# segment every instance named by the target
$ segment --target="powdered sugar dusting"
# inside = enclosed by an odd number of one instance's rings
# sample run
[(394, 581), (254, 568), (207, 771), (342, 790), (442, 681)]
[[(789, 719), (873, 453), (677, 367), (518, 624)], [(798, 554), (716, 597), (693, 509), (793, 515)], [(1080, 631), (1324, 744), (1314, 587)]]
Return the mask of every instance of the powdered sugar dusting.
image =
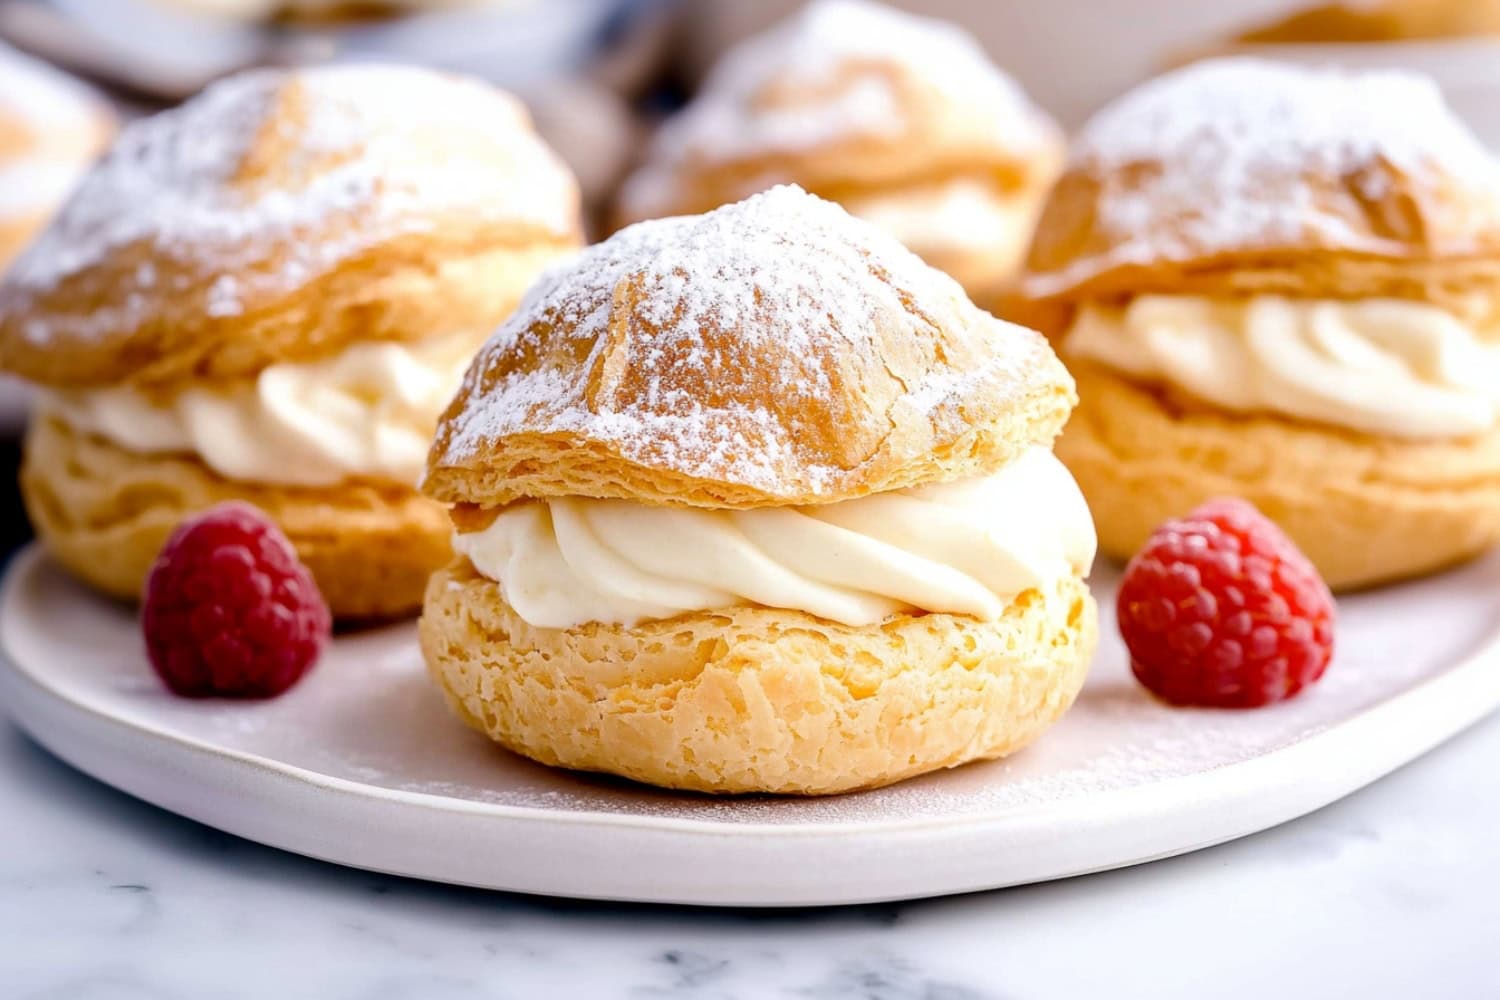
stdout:
[(632, 177), (622, 195), (627, 206), (663, 203), (675, 167), (689, 161), (708, 166), (757, 155), (806, 151), (855, 136), (899, 134), (909, 127), (887, 77), (859, 70), (868, 65), (892, 66), (934, 88), (944, 99), (966, 109), (993, 128), (996, 141), (1023, 158), (1053, 139), (1052, 127), (1011, 78), (996, 68), (973, 37), (954, 24), (909, 14), (866, 0), (816, 0), (790, 19), (730, 50), (711, 71), (694, 102), (664, 125), (653, 140), (647, 167)]
[[(236, 314), (247, 295), (288, 290), (387, 237), (422, 230), (444, 215), (528, 222), (565, 235), (576, 227), (576, 194), (571, 176), (533, 134), (517, 101), (480, 83), (413, 68), (352, 65), (289, 72), (255, 71), (223, 81), (180, 108), (133, 123), (75, 193), (52, 228), (17, 262), (9, 282), (22, 291), (43, 292), (134, 244), (147, 243), (155, 256), (223, 274), (213, 290), (211, 307), (218, 316)], [(133, 288), (125, 288), (91, 321), (103, 333), (134, 327)], [(256, 157), (273, 157), (270, 183), (240, 182)], [(274, 253), (277, 265), (269, 271), (257, 265)]]
[[(953, 410), (979, 382), (1019, 389), (1050, 352), (1039, 334), (993, 320), (969, 305), (958, 286), (895, 242), (831, 204), (793, 187), (781, 187), (706, 215), (658, 220), (630, 227), (545, 275), (477, 357), (466, 378), (467, 407), (452, 420), (438, 463), (461, 462), (500, 438), (517, 433), (575, 433), (614, 444), (621, 454), (644, 465), (670, 467), (689, 474), (778, 493), (792, 469), (821, 492), (845, 471), (810, 460), (798, 418), (810, 399), (826, 400), (848, 389), (831, 384), (830, 357), (853, 357), (879, 368), (877, 316), (910, 316), (914, 310), (971, 324), (984, 361), (967, 370), (937, 366), (925, 382), (909, 386), (898, 404), (929, 415)], [(629, 304), (635, 320), (628, 333), (629, 367), (651, 375), (643, 391), (617, 398), (589, 387), (587, 376), (616, 345), (609, 326), (625, 284), (640, 288)], [(556, 359), (532, 370), (509, 370), (516, 356)], [(506, 373), (484, 394), (479, 391), (499, 371)]]
[[(1099, 224), (1121, 242), (1111, 260), (1147, 261), (1188, 258), (1213, 251), (1316, 240), (1342, 246), (1362, 239), (1338, 213), (1321, 210), (1306, 175), (1342, 177), (1380, 165), (1417, 178), (1438, 173), (1485, 198), (1500, 182), (1494, 160), (1468, 128), (1447, 108), (1435, 83), (1419, 74), (1397, 71), (1365, 72), (1303, 68), (1252, 59), (1226, 59), (1201, 63), (1151, 81), (1107, 107), (1086, 125), (1072, 149), (1072, 165), (1104, 178)], [(1144, 178), (1131, 168), (1160, 163), (1160, 170)]]
[[(441, 797), (440, 807), (477, 804), (544, 811), (560, 821), (603, 815), (685, 820), (732, 838), (739, 824), (771, 823), (792, 828), (838, 823), (847, 837), (860, 838), (866, 826), (961, 822), (982, 817), (1000, 832), (1009, 821), (1029, 822), (1048, 807), (1074, 807), (1097, 822), (1108, 822), (1114, 794), (1161, 785), (1157, 803), (1166, 824), (1203, 786), (1171, 795), (1169, 781), (1210, 775), (1312, 738), (1439, 677), (1493, 638), (1500, 615), (1500, 555), (1434, 578), (1339, 599), (1338, 647), (1326, 678), (1292, 701), (1255, 711), (1174, 709), (1152, 699), (1130, 676), (1128, 658), (1110, 616), (1118, 573), (1105, 566), (1091, 581), (1101, 608), (1101, 647), (1082, 695), (1067, 715), (1033, 745), (1010, 759), (943, 772), (875, 791), (815, 799), (746, 796), (720, 799), (546, 768), (501, 751), (453, 718), (427, 676), (411, 625), (340, 636), (316, 670), (285, 696), (263, 703), (183, 701), (166, 695), (139, 649), (135, 614), (89, 593), (50, 565), (14, 592), (17, 633), (8, 637), (20, 669), (34, 672), (38, 681), (101, 713), (241, 753), (372, 786)], [(1246, 782), (1226, 773), (1216, 791), (1245, 796)], [(1326, 768), (1363, 767), (1347, 755), (1323, 757)], [(735, 842), (726, 839), (724, 863), (733, 863)], [(606, 846), (614, 830), (602, 826), (599, 843)]]

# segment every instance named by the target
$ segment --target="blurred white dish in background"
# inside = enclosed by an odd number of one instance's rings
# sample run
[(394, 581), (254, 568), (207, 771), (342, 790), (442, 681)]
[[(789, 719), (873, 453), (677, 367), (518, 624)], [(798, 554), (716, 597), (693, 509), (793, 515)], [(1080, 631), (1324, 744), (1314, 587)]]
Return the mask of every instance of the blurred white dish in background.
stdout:
[[(632, 4), (627, 0), (446, 0), (395, 0), (381, 4), (299, 0), (306, 8), (365, 10), (379, 6), (399, 6), (405, 18), (330, 21), (329, 30), (267, 30), (256, 20), (259, 10), (286, 10), (291, 4), (279, 0), (53, 0), (49, 5), (69, 21), (68, 30), (102, 52), (111, 67), (129, 67), (132, 86), (166, 99), (181, 100), (214, 78), (263, 62), (356, 61), (405, 62), (470, 73), (514, 90), (579, 73), (598, 53), (600, 40)], [(252, 18), (222, 16), (237, 9), (249, 11)]]

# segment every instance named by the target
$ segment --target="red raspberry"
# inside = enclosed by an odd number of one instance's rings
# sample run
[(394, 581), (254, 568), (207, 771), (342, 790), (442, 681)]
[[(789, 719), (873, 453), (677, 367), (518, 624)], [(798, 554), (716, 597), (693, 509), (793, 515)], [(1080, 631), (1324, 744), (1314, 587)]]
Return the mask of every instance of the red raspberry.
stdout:
[(1239, 499), (1217, 499), (1159, 527), (1127, 566), (1117, 599), (1118, 622), (1138, 680), (1159, 697), (1174, 704), (1222, 707), (1256, 707), (1289, 698), (1322, 677), (1332, 655), (1335, 611), (1332, 596), (1314, 567), (1285, 534), (1251, 504)]
[(260, 510), (246, 503), (234, 501), (219, 505), (179, 525), (160, 553), (147, 579), (142, 622), (149, 659), (167, 686), (176, 694), (189, 697), (271, 697), (288, 689), (316, 661), (331, 632), (331, 614), (313, 579), (282, 532)]

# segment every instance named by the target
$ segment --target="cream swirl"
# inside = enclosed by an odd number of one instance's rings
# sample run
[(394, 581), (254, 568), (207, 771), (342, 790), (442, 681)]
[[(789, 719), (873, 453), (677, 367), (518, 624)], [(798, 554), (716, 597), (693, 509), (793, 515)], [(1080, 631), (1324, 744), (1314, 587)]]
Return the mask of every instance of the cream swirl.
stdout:
[(982, 251), (1005, 255), (1018, 262), (1025, 250), (1041, 200), (1041, 193), (1031, 188), (1007, 194), (988, 183), (963, 177), (931, 189), (894, 191), (842, 199), (848, 212), (878, 227), (921, 256), (922, 252)]
[(1209, 403), (1237, 413), (1261, 411), (1373, 433), (1406, 438), (1458, 437), (1490, 431), (1500, 418), (1500, 344), (1487, 342), (1458, 317), (1434, 305), (1398, 300), (1299, 300), (1266, 295), (1237, 300), (1154, 295), (1137, 297), (1121, 307), (1085, 306), (1063, 342), (1066, 355), (1098, 362), (1135, 378), (1165, 382)]
[(161, 402), (128, 387), (45, 392), (39, 411), (137, 453), (191, 452), (225, 478), (301, 487), (323, 487), (358, 478), (413, 485), (420, 476), (438, 417), (454, 394), (480, 337), (467, 332), (412, 343), (360, 342), (331, 357), (312, 362), (273, 364), (251, 380), (222, 387), (191, 387)]
[(628, 501), (572, 498), (521, 502), (505, 508), (485, 530), (456, 534), (454, 545), (482, 575), (499, 583), (507, 601), (526, 622), (541, 628), (569, 628), (589, 622), (629, 625), (684, 613), (749, 604), (796, 610), (850, 625), (872, 625), (896, 613), (923, 611), (997, 619), (1019, 594), (1089, 570), (1096, 548), (1090, 511), (1071, 476), (1050, 451), (1037, 446), (989, 477), (918, 487), (820, 506), (719, 510), (648, 506)]

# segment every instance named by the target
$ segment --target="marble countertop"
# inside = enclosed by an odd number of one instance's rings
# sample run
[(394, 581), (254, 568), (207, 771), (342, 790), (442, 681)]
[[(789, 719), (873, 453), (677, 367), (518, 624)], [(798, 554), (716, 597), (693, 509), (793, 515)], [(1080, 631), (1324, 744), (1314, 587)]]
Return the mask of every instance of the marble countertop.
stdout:
[(1493, 718), (1381, 782), (1298, 822), (1218, 848), (1145, 866), (1048, 884), (925, 902), (816, 911), (732, 912), (567, 902), (452, 888), (337, 868), (255, 845), (139, 803), (67, 768), (3, 723), (0, 731), (0, 995), (18, 1000), (211, 1000), (266, 997), (444, 1000), (449, 997), (899, 1000), (1064, 997), (1475, 997), (1500, 995), (1500, 965), (1492, 955), (1500, 929), (1500, 781), (1500, 717)]

